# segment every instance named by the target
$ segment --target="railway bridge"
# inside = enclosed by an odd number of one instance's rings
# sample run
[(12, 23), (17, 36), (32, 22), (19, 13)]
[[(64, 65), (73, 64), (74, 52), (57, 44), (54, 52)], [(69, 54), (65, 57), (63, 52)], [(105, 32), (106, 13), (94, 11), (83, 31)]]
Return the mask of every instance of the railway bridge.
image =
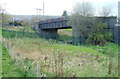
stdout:
[(77, 43), (81, 41), (83, 42), (85, 40), (80, 40), (82, 39), (78, 37), (80, 37), (80, 32), (79, 28), (75, 28), (68, 24), (68, 20), (63, 17), (58, 18), (50, 19), (42, 21), (35, 23), (33, 27), (32, 27), (41, 37), (48, 38), (55, 38), (59, 37), (57, 31), (58, 33), (58, 29), (65, 29), (72, 28), (72, 35), (73, 37), (72, 42)]
[[(58, 30), (59, 29), (63, 29), (72, 28), (72, 34), (73, 38), (72, 41), (73, 43), (84, 42), (85, 40), (84, 35), (83, 37), (80, 31), (80, 28), (78, 27), (72, 27), (72, 26), (68, 24), (68, 20), (63, 17), (58, 18), (50, 19), (38, 22), (34, 24), (35, 25), (31, 27), (42, 37), (49, 38), (57, 38), (58, 36), (58, 32), (57, 34)], [(117, 22), (116, 17), (97, 17), (98, 19), (102, 19), (104, 18), (104, 20), (107, 24), (108, 26), (107, 30), (111, 32), (113, 35), (113, 37), (116, 43), (118, 43), (118, 41), (120, 45), (120, 39), (120, 38), (117, 37), (120, 37), (117, 31), (118, 31), (118, 27), (115, 26), (115, 25)]]
[(63, 18), (59, 18), (49, 19), (35, 23), (33, 27), (32, 27), (40, 36), (50, 38), (56, 38), (58, 36), (57, 31), (58, 33), (58, 29), (62, 29), (73, 28), (67, 24), (67, 20), (66, 19), (62, 17)]

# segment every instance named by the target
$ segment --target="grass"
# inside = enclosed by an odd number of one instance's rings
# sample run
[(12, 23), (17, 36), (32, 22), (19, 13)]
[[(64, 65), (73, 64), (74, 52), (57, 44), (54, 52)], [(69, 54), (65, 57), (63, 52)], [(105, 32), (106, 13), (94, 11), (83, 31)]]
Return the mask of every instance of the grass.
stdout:
[[(2, 46), (0, 42), (0, 79), (2, 76)], [(0, 37), (2, 36), (2, 32), (0, 27)], [(1, 41), (1, 38), (0, 39)]]
[[(29, 70), (29, 72), (27, 71), (23, 71), (21, 67), (21, 65), (22, 67), (21, 62), (16, 62), (16, 60), (12, 59), (9, 52), (8, 51), (5, 46), (1, 45), (2, 49), (2, 64), (1, 62), (2, 69), (1, 67), (2, 71), (2, 77), (32, 77), (30, 76), (34, 77), (34, 73), (33, 75), (32, 71)], [(25, 64), (27, 63), (29, 62), (25, 62)]]
[(10, 30), (15, 31), (22, 31), (29, 32), (33, 32), (35, 31), (31, 29), (31, 26), (21, 26), (23, 27), (19, 26), (7, 26), (9, 27), (5, 26), (7, 27), (2, 27), (2, 29)]
[(100, 46), (86, 45), (82, 45), (93, 49), (94, 49), (98, 51), (102, 54), (109, 56), (115, 57), (118, 56), (119, 51), (118, 50), (120, 49), (119, 45), (112, 43), (108, 42), (110, 43), (108, 43), (104, 46)]
[(23, 77), (23, 73), (20, 69), (19, 67), (15, 66), (14, 62), (9, 55), (7, 50), (2, 44), (1, 48), (2, 46), (2, 62), (4, 62), (0, 65), (2, 65), (2, 77)]
[(2, 76), (2, 46), (0, 42), (0, 79)]
[(72, 42), (72, 30), (70, 28), (69, 30), (65, 29), (66, 30), (58, 30), (59, 38), (60, 40), (68, 42)]
[[(118, 71), (117, 69), (118, 65), (118, 45), (112, 43), (108, 43), (106, 46), (100, 47), (102, 46), (83, 45), (76, 46), (68, 44), (64, 44), (56, 41), (54, 40), (46, 40), (42, 38), (36, 36), (36, 38), (35, 38), (31, 36), (29, 37), (26, 33), (26, 31), (23, 35), (18, 33), (16, 38), (15, 33), (9, 34), (12, 32), (9, 32), (3, 31), (3, 35), (5, 39), (6, 37), (6, 42), (9, 42), (11, 46), (11, 49), (14, 49), (15, 53), (22, 55), (25, 57), (34, 61), (36, 61), (40, 62), (40, 72), (42, 72), (48, 76), (49, 77), (51, 77), (56, 76), (54, 75), (59, 73), (55, 71), (65, 70), (63, 71), (65, 72), (60, 72), (64, 74), (63, 76), (72, 77), (74, 76), (79, 77), (117, 77)], [(65, 40), (64, 35), (67, 36), (71, 37), (71, 30), (63, 30), (59, 32), (59, 33), (64, 36), (61, 38)], [(110, 74), (108, 73), (109, 63), (109, 58), (111, 58), (112, 64), (112, 73)], [(63, 66), (58, 67), (60, 66), (58, 65), (62, 63), (62, 62), (61, 58), (62, 60), (63, 58)], [(30, 31), (25, 30), (28, 32)], [(14, 37), (11, 36), (13, 35)], [(8, 27), (7, 29), (9, 29)], [(56, 63), (58, 64), (55, 64)], [(58, 70), (59, 69), (61, 70)]]

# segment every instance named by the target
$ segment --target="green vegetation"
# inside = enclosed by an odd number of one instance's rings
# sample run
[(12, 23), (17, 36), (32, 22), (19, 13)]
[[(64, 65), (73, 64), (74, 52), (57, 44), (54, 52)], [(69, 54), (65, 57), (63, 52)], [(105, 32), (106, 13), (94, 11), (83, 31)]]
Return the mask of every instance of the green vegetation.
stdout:
[(107, 21), (108, 21), (106, 17), (108, 17), (108, 16), (110, 13), (109, 9), (107, 7), (103, 7), (107, 9), (100, 10), (102, 11), (101, 12), (103, 15), (101, 19), (100, 18), (95, 16), (94, 9), (91, 3), (87, 2), (82, 2), (84, 3), (78, 3), (74, 6), (73, 11), (69, 17), (70, 17), (69, 20), (69, 24), (72, 25), (73, 29), (76, 29), (77, 31), (77, 33), (75, 34), (73, 33), (75, 37), (81, 38), (81, 40), (79, 38), (77, 42), (76, 40), (77, 43), (86, 42), (82, 40), (83, 39), (88, 39), (86, 40), (87, 44), (97, 45), (101, 45), (102, 46), (106, 44), (107, 42), (112, 41), (113, 41), (113, 32), (110, 32), (109, 26), (110, 26)]
[(112, 41), (113, 40), (112, 37), (112, 33), (109, 32), (104, 29), (107, 29), (107, 27), (106, 23), (104, 23), (97, 21), (93, 26), (92, 30), (88, 36), (87, 41), (89, 43), (95, 45), (102, 45), (102, 46), (106, 44), (108, 41)]
[[(25, 30), (25, 32), (19, 32), (21, 28), (17, 28), (17, 32), (16, 30), (12, 31), (8, 31), (9, 29), (10, 28), (14, 29), (15, 27), (5, 27), (3, 31), (2, 35), (5, 39), (5, 41), (3, 41), (3, 43), (6, 47), (7, 44), (10, 49), (8, 50), (13, 52), (9, 56), (7, 51), (5, 47), (2, 48), (3, 52), (2, 53), (5, 58), (3, 56), (3, 62), (7, 62), (5, 63), (3, 63), (3, 69), (2, 73), (4, 73), (3, 76), (8, 77), (8, 76), (12, 76), (12, 74), (14, 74), (13, 76), (22, 77), (20, 76), (27, 77), (31, 77), (37, 76), (42, 77), (43, 75), (49, 77), (58, 76), (58, 77), (62, 76), (67, 77), (118, 77), (118, 69), (117, 71), (118, 65), (118, 45), (112, 43), (108, 43), (104, 46), (83, 45), (80, 45), (76, 46), (58, 41), (56, 40), (51, 40), (53, 39), (46, 40), (42, 38), (41, 38), (36, 34), (33, 32), (32, 32), (24, 28), (31, 28), (29, 27), (23, 27)], [(61, 36), (61, 39), (67, 40), (63, 38), (62, 39), (62, 35), (65, 35), (71, 37), (71, 30), (61, 30), (59, 33)], [(7, 71), (9, 72), (6, 72), (6, 70), (10, 67), (13, 67)], [(23, 59), (19, 59), (22, 55)], [(22, 70), (25, 65), (24, 71), (22, 71)], [(71, 39), (72, 38), (68, 39), (71, 40)], [(42, 75), (39, 74), (42, 73)], [(37, 69), (38, 71), (35, 70)], [(10, 57), (11, 55), (11, 59)], [(17, 56), (17, 60), (16, 58)]]
[[(2, 46), (0, 42), (0, 79), (2, 76)], [(0, 37), (2, 36), (2, 32), (0, 27)], [(1, 39), (2, 38), (0, 38), (0, 39)]]
[(24, 32), (22, 31), (27, 32), (31, 32), (29, 33), (33, 32), (31, 33), (36, 32), (32, 29), (31, 28), (33, 27), (29, 26), (9, 26), (7, 27), (3, 27), (2, 29), (14, 31), (19, 31)]
[[(25, 77), (30, 76), (28, 77), (32, 76), (33, 78), (34, 74), (33, 75), (32, 71), (27, 72), (29, 71), (23, 71), (21, 67), (21, 62), (15, 62), (17, 61), (13, 59), (12, 60), (10, 56), (10, 52), (8, 52), (8, 50), (4, 47), (6, 46), (1, 45), (2, 49), (2, 63), (0, 63), (2, 67), (1, 70), (2, 68), (2, 74), (1, 72), (3, 78), (4, 77)], [(27, 61), (25, 61), (25, 64), (29, 62)]]
[(2, 49), (2, 65), (1, 63), (2, 67), (2, 77), (22, 77), (23, 76), (22, 72), (23, 73), (20, 69), (20, 68), (15, 66), (14, 62), (9, 55), (8, 51), (7, 50), (4, 46), (1, 45)]
[(72, 29), (66, 29), (64, 30), (59, 30), (58, 32), (59, 36), (59, 40), (61, 40), (67, 42), (72, 42)]
[(0, 79), (2, 76), (2, 47), (0, 43)]

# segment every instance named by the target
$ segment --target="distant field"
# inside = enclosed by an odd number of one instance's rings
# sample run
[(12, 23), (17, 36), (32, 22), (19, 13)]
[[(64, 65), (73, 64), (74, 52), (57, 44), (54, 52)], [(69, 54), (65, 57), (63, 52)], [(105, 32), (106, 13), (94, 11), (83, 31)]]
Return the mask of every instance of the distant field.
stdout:
[(15, 31), (19, 31), (23, 32), (21, 31), (30, 32), (35, 32), (34, 29), (33, 31), (31, 26), (21, 26), (23, 27), (19, 26), (10, 26), (6, 27), (8, 26), (1, 28), (3, 29)]
[[(10, 55), (13, 59), (23, 56), (27, 62), (24, 63), (25, 67), (28, 67), (27, 72), (27, 76), (42, 76), (44, 75), (48, 77), (58, 76), (71, 77), (118, 77), (118, 69), (117, 71), (118, 65), (118, 45), (111, 43), (109, 43), (105, 46), (100, 47), (102, 46), (85, 45), (81, 45), (75, 46), (70, 44), (66, 44), (62, 42), (55, 40), (50, 39), (48, 40), (41, 38), (35, 34), (34, 35), (34, 31), (29, 27), (19, 28), (21, 27), (5, 27), (7, 28), (2, 28), (4, 29), (17, 31), (21, 31), (24, 29), (25, 32), (20, 34), (16, 32), (3, 31), (3, 35), (2, 36), (7, 40), (4, 42), (4, 46), (5, 45), (9, 44), (9, 48), (13, 50), (9, 50), (9, 51), (13, 51), (14, 49), (14, 53)], [(72, 39), (72, 30), (70, 29), (68, 30), (59, 30), (60, 40), (69, 41), (73, 40)], [(20, 63), (22, 61), (16, 61), (16, 63)], [(9, 76), (11, 75), (7, 74), (3, 76)], [(42, 74), (43, 75), (39, 75), (40, 71)], [(35, 75), (28, 75), (29, 74), (37, 74)], [(40, 70), (36, 72), (36, 69)], [(14, 71), (12, 70), (7, 73)], [(4, 52), (5, 51), (1, 52), (4, 53)], [(20, 69), (22, 67), (21, 65)], [(27, 33), (30, 32), (29, 34)]]
[(61, 40), (70, 42), (71, 40), (72, 42), (72, 29), (61, 29), (63, 30), (58, 30), (59, 38)]

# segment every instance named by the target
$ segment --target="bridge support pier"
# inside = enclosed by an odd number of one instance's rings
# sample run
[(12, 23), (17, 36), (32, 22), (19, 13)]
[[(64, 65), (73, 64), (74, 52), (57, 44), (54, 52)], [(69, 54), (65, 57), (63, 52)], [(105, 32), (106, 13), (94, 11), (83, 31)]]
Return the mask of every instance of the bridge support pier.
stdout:
[(72, 34), (73, 38), (72, 41), (74, 45), (76, 45), (80, 43), (84, 43), (85, 41), (85, 36), (81, 33), (80, 28), (81, 27), (72, 27)]
[(114, 42), (117, 44), (120, 44), (120, 26), (118, 25), (119, 26), (115, 26), (114, 29), (114, 34), (113, 32), (114, 36), (113, 34), (114, 38)]

